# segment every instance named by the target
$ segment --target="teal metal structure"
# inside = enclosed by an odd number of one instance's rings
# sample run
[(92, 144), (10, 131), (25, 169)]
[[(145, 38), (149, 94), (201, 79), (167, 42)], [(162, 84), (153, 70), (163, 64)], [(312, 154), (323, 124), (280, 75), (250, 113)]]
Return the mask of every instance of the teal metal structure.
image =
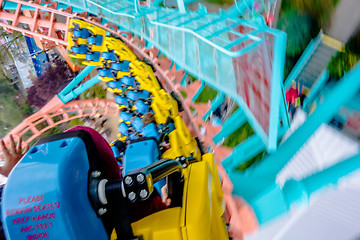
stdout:
[(289, 89), (294, 81), (295, 83), (297, 79), (305, 66), (309, 61), (312, 55), (313, 55), (317, 48), (320, 44), (322, 40), (322, 32), (320, 32), (318, 36), (314, 39), (312, 39), (304, 51), (292, 70), (287, 77), (284, 83), (284, 88)]
[(324, 87), (326, 83), (326, 82), (329, 78), (329, 72), (328, 70), (324, 70), (319, 77), (313, 86), (308, 93), (306, 98), (304, 101), (303, 105), (303, 109), (307, 112), (308, 112), (311, 106), (311, 105), (315, 100), (315, 99), (319, 97), (320, 93)]
[[(321, 35), (311, 42), (284, 84), (282, 80), (286, 40), (286, 36), (283, 32), (268, 28), (260, 16), (247, 21), (234, 16), (248, 14), (251, 9), (240, 4), (235, 6), (228, 11), (217, 14), (208, 14), (205, 8), (200, 6), (198, 12), (187, 11), (185, 1), (178, 1), (179, 10), (157, 7), (158, 2), (149, 6), (138, 5), (136, 1), (82, 0), (59, 0), (59, 6), (71, 6), (80, 11), (92, 13), (118, 25), (121, 29), (135, 34), (146, 40), (146, 46), (154, 46), (164, 55), (175, 62), (176, 67), (184, 69), (186, 73), (182, 81), (185, 86), (186, 74), (191, 74), (201, 80), (202, 84), (192, 100), (196, 99), (207, 84), (217, 90), (218, 94), (212, 103), (210, 109), (202, 118), (205, 119), (223, 102), (226, 95), (237, 101), (240, 108), (228, 119), (223, 123), (221, 131), (212, 139), (218, 144), (248, 120), (256, 133), (234, 148), (232, 154), (222, 162), (234, 185), (234, 194), (241, 196), (252, 206), (260, 223), (264, 223), (288, 211), (293, 204), (307, 201), (314, 192), (330, 184), (336, 184), (339, 179), (360, 167), (359, 160), (360, 155), (355, 156), (300, 181), (291, 179), (281, 188), (275, 181), (276, 175), (296, 153), (322, 123), (328, 123), (341, 106), (347, 103), (360, 90), (360, 63), (339, 82), (335, 87), (324, 94), (324, 101), (318, 105), (316, 110), (301, 127), (297, 130), (275, 151), (278, 142), (290, 125), (285, 102), (284, 89), (288, 88), (297, 79), (304, 85), (309, 84), (299, 78), (321, 44)], [(77, 88), (80, 82), (94, 67), (86, 67), (58, 96), (64, 103), (69, 101), (99, 81), (97, 76)], [(319, 77), (309, 85), (311, 89), (304, 105), (308, 107), (315, 100), (328, 78), (328, 71), (323, 71)], [(251, 98), (242, 89), (250, 89), (254, 95), (259, 93), (257, 107), (268, 107), (265, 125), (252, 107)], [(270, 153), (262, 161), (252, 166), (243, 173), (235, 168), (263, 152)], [(264, 7), (263, 1), (250, 1), (242, 1), (242, 4), (257, 3)], [(5, 1), (3, 6), (9, 9), (14, 8)], [(269, 96), (263, 99), (261, 94)], [(260, 84), (255, 87), (254, 82)], [(265, 86), (269, 92), (264, 91)]]
[[(205, 7), (199, 6), (198, 12), (187, 11), (183, 12), (176, 9), (138, 5), (133, 1), (93, 0), (58, 0), (57, 2), (80, 9), (98, 16), (119, 26), (121, 30), (128, 31), (137, 35), (146, 41), (146, 46), (154, 46), (168, 58), (175, 62), (176, 68), (180, 68), (199, 79), (219, 92), (234, 99), (245, 114), (246, 118), (271, 152), (277, 148), (277, 133), (279, 118), (279, 106), (285, 51), (286, 36), (283, 32), (269, 28), (264, 23), (261, 17), (248, 21), (224, 13), (216, 14), (208, 13)], [(259, 83), (254, 92), (261, 94), (260, 99), (266, 107), (265, 113), (256, 112), (245, 94), (241, 92), (242, 85), (252, 77), (243, 75), (245, 70), (241, 63), (250, 59), (256, 60), (258, 64), (249, 67), (253, 68), (254, 76), (250, 81)], [(245, 2), (249, 6), (257, 2), (258, 6), (264, 7), (263, 1), (251, 1)], [(248, 86), (250, 92), (255, 86)], [(267, 121), (262, 121), (263, 116)], [(265, 93), (261, 93), (265, 89)]]
[(64, 103), (66, 103), (77, 97), (80, 94), (94, 85), (100, 81), (100, 80), (97, 75), (92, 78), (79, 86), (77, 85), (96, 67), (92, 66), (88, 66), (80, 72), (57, 96)]
[[(280, 215), (287, 212), (292, 204), (306, 202), (313, 193), (326, 186), (337, 183), (340, 178), (360, 168), (359, 161), (359, 155), (350, 158), (331, 167), (304, 179), (300, 181), (292, 180), (287, 181), (282, 189), (275, 181), (276, 175), (290, 160), (303, 145), (313, 134), (322, 123), (328, 123), (334, 115), (338, 112), (339, 108), (351, 100), (360, 91), (360, 61), (354, 68), (341, 79), (339, 83), (326, 93), (322, 102), (318, 105), (316, 109), (308, 118), (284, 143), (280, 145), (276, 153), (270, 154), (258, 164), (252, 166), (244, 172), (235, 169), (238, 163), (234, 165), (231, 159), (226, 159), (223, 164), (234, 184), (234, 194), (241, 196), (252, 206), (258, 219), (260, 224), (267, 222)], [(239, 158), (248, 159), (255, 155), (259, 150), (257, 149), (250, 154), (244, 151), (245, 147), (238, 151), (234, 150)], [(257, 143), (256, 138), (250, 138), (244, 144), (250, 143), (247, 145), (249, 153)]]

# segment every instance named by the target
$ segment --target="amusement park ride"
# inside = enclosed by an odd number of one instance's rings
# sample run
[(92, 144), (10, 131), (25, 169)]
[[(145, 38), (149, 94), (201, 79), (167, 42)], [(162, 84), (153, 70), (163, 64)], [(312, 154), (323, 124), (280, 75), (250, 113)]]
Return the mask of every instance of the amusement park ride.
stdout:
[[(47, 49), (57, 45), (66, 46), (71, 57), (81, 59), (87, 67), (41, 110), (25, 120), (10, 132), (17, 138), (26, 134), (32, 136), (25, 140), (27, 144), (52, 127), (72, 119), (99, 114), (119, 116), (119, 139), (112, 147), (122, 169), (121, 176), (118, 164), (109, 158), (104, 160), (103, 151), (93, 134), (83, 130), (72, 131), (39, 140), (28, 152), (13, 170), (3, 191), (1, 207), (2, 220), (5, 236), (10, 239), (154, 239), (241, 239), (244, 235), (288, 212), (295, 205), (308, 201), (314, 193), (360, 168), (359, 154), (355, 155), (317, 173), (312, 173), (301, 179), (291, 178), (280, 184), (276, 181), (278, 174), (323, 123), (328, 124), (340, 109), (358, 95), (360, 69), (358, 65), (324, 93), (319, 90), (325, 86), (326, 71), (319, 69), (319, 76), (314, 80), (304, 79), (303, 68), (321, 46), (338, 50), (340, 43), (322, 33), (311, 44), (283, 86), (283, 74), (286, 40), (286, 34), (271, 27), (276, 0), (251, 0), (237, 3), (231, 8), (218, 14), (210, 13), (202, 6), (195, 12), (185, 9), (189, 2), (177, 0), (178, 9), (160, 7), (161, 1), (60, 0), (55, 2), (45, 1), (0, 0), (0, 26), (9, 31), (20, 31), (25, 35), (40, 39)], [(295, 130), (292, 126), (284, 93), (292, 83), (309, 90), (303, 105), (308, 118)], [(115, 101), (99, 99), (87, 100), (74, 100), (77, 96), (101, 80), (108, 83), (108, 90), (117, 94)], [(168, 207), (134, 220), (134, 209), (148, 208), (147, 204), (163, 194), (164, 186), (173, 202)], [(219, 126), (215, 126), (207, 119), (229, 97), (240, 107)], [(223, 146), (221, 142), (248, 121), (255, 133), (233, 149)], [(218, 94), (210, 104), (194, 102), (207, 85), (215, 89)], [(266, 153), (261, 161), (240, 172), (237, 168), (262, 152)], [(82, 80), (96, 67), (98, 75), (79, 85)], [(150, 114), (156, 119), (150, 123), (144, 123), (143, 117)], [(196, 81), (188, 81), (190, 75), (196, 77)], [(200, 128), (206, 128), (206, 133), (201, 133)], [(3, 139), (9, 144), (8, 135)], [(169, 148), (164, 147), (165, 142), (170, 144)]]

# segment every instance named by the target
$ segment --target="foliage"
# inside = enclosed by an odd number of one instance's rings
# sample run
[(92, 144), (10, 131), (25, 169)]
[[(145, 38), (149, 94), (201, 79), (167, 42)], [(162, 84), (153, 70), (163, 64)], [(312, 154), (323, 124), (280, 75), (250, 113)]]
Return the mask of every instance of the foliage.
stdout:
[(295, 10), (291, 9), (283, 12), (280, 16), (278, 22), (277, 28), (287, 33), (287, 42), (286, 55), (292, 57), (299, 55), (306, 47), (312, 38), (316, 35), (317, 31), (314, 28), (314, 23), (312, 19), (309, 15), (300, 13)]
[(206, 2), (214, 4), (223, 5), (232, 5), (234, 4), (234, 0), (206, 0)]
[(246, 139), (254, 133), (254, 132), (249, 123), (247, 122), (244, 124), (238, 129), (234, 132), (224, 141), (223, 145), (228, 147), (233, 148)]
[(0, 89), (1, 89), (0, 93), (0, 97), (7, 97), (11, 96), (15, 94), (15, 90), (12, 86), (8, 80), (4, 79), (0, 79)]
[(96, 84), (82, 93), (80, 97), (82, 99), (95, 99), (93, 98), (105, 99), (106, 97), (106, 90), (102, 88), (103, 87), (98, 84)]
[(18, 106), (14, 100), (15, 94), (16, 96), (16, 92), (15, 90), (8, 80), (4, 79), (0, 79), (0, 132), (0, 136), (4, 136), (5, 135), (13, 128), (22, 121), (24, 117), (22, 109)]
[(62, 133), (62, 131), (59, 125), (57, 125), (53, 127), (42, 133), (38, 138), (39, 139), (40, 139), (50, 136), (60, 133)]
[(79, 66), (86, 66), (82, 63), (83, 61), (83, 59), (71, 58), (70, 58), (72, 63)]
[(355, 54), (360, 55), (360, 29), (349, 41), (347, 45), (348, 45), (349, 50)]
[(305, 13), (308, 14), (314, 18), (319, 26), (323, 29), (328, 22), (329, 22), (331, 14), (339, 0), (282, 0), (282, 4), (281, 7), (282, 11), (285, 11), (289, 9), (293, 9), (299, 12)]
[[(85, 67), (86, 65), (85, 66), (82, 62), (85, 60), (81, 59), (70, 57), (70, 61), (74, 64), (76, 65)], [(71, 54), (71, 51), (69, 50), (66, 51), (68, 52), (66, 53)]]
[(344, 75), (344, 72), (349, 71), (360, 59), (360, 54), (357, 54), (351, 51), (350, 50), (348, 46), (346, 46), (344, 51), (342, 52), (338, 52), (331, 60), (328, 65), (329, 72), (331, 77), (338, 80), (339, 79)]
[(61, 91), (72, 79), (75, 76), (68, 66), (67, 63), (60, 59), (55, 59), (53, 63), (46, 70), (44, 74), (40, 76), (36, 81), (35, 79), (34, 85), (29, 89), (27, 101), (29, 105), (36, 106), (40, 108), (44, 106), (48, 100), (52, 99), (55, 95)]
[(75, 119), (70, 120), (68, 123), (69, 128), (77, 126), (81, 126), (85, 124), (86, 120), (85, 118), (80, 121), (80, 120), (79, 118), (75, 118)]
[(28, 116), (32, 115), (34, 112), (33, 108), (30, 106), (25, 102), (19, 107), (21, 107), (25, 115)]
[(284, 77), (283, 81), (285, 81), (287, 76), (288, 76), (291, 71), (295, 65), (301, 55), (301, 54), (297, 55), (296, 57), (292, 57), (288, 55), (286, 55), (285, 60), (284, 73)]
[(217, 93), (218, 92), (214, 89), (208, 86), (205, 86), (205, 87), (198, 97), (195, 101), (195, 102), (206, 103), (210, 100), (211, 101), (216, 97)]
[(183, 98), (185, 99), (187, 97), (187, 93), (185, 91), (181, 90), (180, 92)]
[(47, 100), (42, 97), (40, 97), (41, 92), (40, 88), (39, 91), (35, 86), (31, 86), (28, 91), (27, 102), (29, 105), (35, 106), (39, 108), (43, 107), (47, 102)]
[(332, 13), (339, 0), (282, 0), (280, 14), (277, 28), (284, 30), (287, 34), (287, 46), (284, 73), (284, 79), (285, 79), (298, 60), (301, 54), (306, 47), (310, 40), (316, 36), (320, 30), (320, 28), (324, 28), (329, 21)]

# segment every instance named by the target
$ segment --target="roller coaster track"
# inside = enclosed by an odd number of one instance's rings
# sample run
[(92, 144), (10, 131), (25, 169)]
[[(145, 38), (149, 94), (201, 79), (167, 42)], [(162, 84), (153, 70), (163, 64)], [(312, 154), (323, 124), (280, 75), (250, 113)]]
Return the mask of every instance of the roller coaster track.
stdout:
[[(268, 29), (264, 26), (257, 29), (252, 28), (243, 20), (231, 20), (234, 24), (230, 24), (235, 30), (224, 27), (215, 31), (215, 26), (224, 21), (214, 15), (209, 16), (205, 11), (201, 11), (187, 20), (181, 19), (180, 25), (197, 24), (202, 26), (191, 30), (180, 29), (184, 36), (190, 34), (189, 43), (195, 39), (198, 45), (204, 44), (210, 55), (200, 54), (200, 50), (183, 45), (181, 50), (169, 47), (169, 42), (177, 42), (172, 36), (168, 35), (167, 44), (164, 43), (158, 34), (157, 42), (149, 41), (150, 31), (146, 33), (132, 29), (129, 31), (119, 30), (119, 26), (113, 23), (114, 19), (108, 17), (102, 12), (89, 11), (103, 17), (103, 19), (96, 17), (88, 17), (87, 12), (73, 13), (73, 9), (82, 9), (72, 3), (73, 7), (58, 10), (60, 4), (52, 2), (27, 2), (18, 0), (0, 1), (1, 5), (0, 18), (11, 22), (10, 24), (0, 23), (5, 30), (23, 32), (26, 36), (36, 37), (48, 41), (50, 46), (52, 42), (61, 45), (66, 45), (67, 26), (70, 18), (78, 18), (92, 23), (121, 38), (137, 56), (140, 60), (147, 59), (152, 63), (155, 70), (155, 74), (167, 92), (175, 91), (184, 107), (182, 117), (192, 134), (197, 137), (213, 150), (223, 179), (224, 197), (227, 207), (228, 218), (233, 236), (241, 239), (242, 233), (257, 226), (256, 222), (245, 227), (241, 222), (244, 215), (253, 215), (242, 201), (235, 201), (232, 196), (232, 184), (220, 163), (233, 150), (217, 144), (212, 140), (222, 127), (215, 127), (204, 121), (204, 117), (215, 105), (197, 103), (193, 101), (205, 85), (198, 80), (184, 87), (184, 81), (188, 72), (198, 77), (219, 91), (218, 96), (228, 95), (239, 102), (242, 108), (248, 109), (246, 103), (238, 94), (236, 86), (242, 71), (249, 71), (255, 77), (264, 73), (268, 77), (263, 79), (269, 84), (271, 79), (279, 77), (271, 71), (271, 67), (277, 64), (268, 65), (276, 53), (272, 51), (270, 44), (264, 44), (264, 39), (271, 38), (272, 43), (276, 40), (273, 36), (273, 30)], [(104, 100), (88, 100), (87, 103), (75, 101), (70, 102), (65, 105), (56, 97), (45, 109), (24, 120), (22, 124), (11, 131), (17, 138), (29, 132), (33, 135), (25, 141), (28, 143), (53, 126), (76, 118), (88, 116), (98, 113), (105, 115), (119, 114), (114, 103)], [(164, 26), (160, 18), (175, 15), (174, 19), (182, 16), (167, 8), (168, 13), (157, 12), (157, 17), (149, 22), (158, 28), (166, 27), (169, 33), (178, 29), (173, 22)], [(239, 63), (251, 59), (260, 59), (264, 65), (259, 65), (260, 69), (256, 69), (248, 64), (241, 68)], [(197, 52), (194, 56), (196, 60), (187, 60), (178, 54), (190, 48)], [(216, 34), (226, 33), (227, 43), (223, 46), (214, 43)], [(123, 17), (129, 17), (135, 21), (143, 22), (145, 14), (133, 16), (128, 15)], [(10, 3), (16, 4), (15, 12), (6, 10), (5, 6)], [(252, 49), (259, 47), (261, 51), (259, 56), (249, 53)], [(206, 62), (216, 58), (215, 67), (209, 68)], [(212, 28), (212, 33), (206, 39), (204, 31), (208, 27)], [(206, 127), (207, 132), (204, 136), (200, 134), (199, 125)], [(230, 84), (221, 84), (220, 78), (229, 77)], [(65, 17), (66, 23), (57, 22), (57, 16)], [(187, 95), (185, 100), (179, 92), (184, 91)], [(42, 18), (40, 12), (45, 12), (49, 14)], [(30, 11), (31, 14), (23, 15), (24, 10)], [(191, 108), (196, 108), (197, 114), (192, 113)], [(163, 49), (161, 45), (167, 45), (169, 49)], [(42, 129), (37, 129), (41, 125), (47, 125)], [(125, 21), (120, 25), (126, 27)], [(267, 93), (268, 98), (270, 102), (270, 93)], [(274, 117), (277, 125), (278, 117)], [(214, 69), (221, 72), (213, 73)], [(268, 113), (272, 110), (269, 105)], [(160, 53), (164, 53), (168, 57), (165, 57)], [(8, 135), (3, 139), (8, 140)], [(111, 21), (106, 23), (104, 19)], [(181, 66), (184, 70), (178, 70)], [(18, 26), (20, 22), (23, 26)], [(280, 77), (275, 82), (279, 82)]]
[[(199, 130), (195, 122), (189, 106), (189, 101), (186, 101), (186, 103), (179, 92), (180, 89), (194, 94), (194, 90), (197, 90), (198, 84), (196, 83), (185, 88), (180, 85), (180, 83), (184, 75), (184, 71), (180, 70), (177, 70), (173, 62), (167, 58), (159, 58), (158, 55), (159, 51), (155, 47), (145, 48), (145, 40), (137, 37), (131, 32), (119, 31), (116, 25), (109, 23), (101, 24), (98, 18), (91, 17), (87, 18), (83, 17), (87, 14), (71, 14), (65, 11), (52, 9), (51, 7), (57, 8), (55, 4), (48, 6), (42, 6), (37, 3), (25, 2), (17, 0), (10, 0), (16, 3), (21, 7), (23, 3), (26, 6), (33, 8), (35, 12), (39, 12), (41, 10), (49, 10), (51, 14), (55, 13), (64, 16), (68, 19), (72, 17), (80, 18), (105, 29), (109, 32), (118, 36), (123, 40), (140, 59), (148, 58), (151, 61), (156, 71), (155, 74), (167, 92), (171, 92), (173, 91), (177, 92), (179, 97), (185, 106), (185, 114), (182, 116), (186, 124), (190, 127), (190, 131), (196, 136), (210, 144), (211, 144), (214, 149), (217, 149), (217, 153), (221, 152), (219, 148), (213, 142), (201, 137)], [(35, 22), (40, 20), (36, 18), (36, 14), (34, 14), (32, 22), (37, 26), (42, 26), (47, 24), (40, 25)], [(23, 20), (18, 11), (11, 19), (19, 18)], [(6, 29), (21, 30), (13, 26), (5, 26)], [(66, 44), (66, 42), (58, 38), (58, 44)], [(52, 19), (47, 25), (48, 26), (56, 20)], [(33, 37), (39, 37), (38, 33), (34, 33)], [(40, 35), (45, 39), (47, 39), (45, 35)], [(225, 153), (231, 153), (228, 149)], [(26, 35), (29, 31), (25, 31)], [(3, 12), (0, 12), (1, 17)], [(28, 33), (31, 35), (32, 31)], [(208, 124), (210, 129), (210, 124)]]
[[(145, 47), (149, 49), (157, 49), (158, 56), (153, 56), (153, 61), (161, 62), (163, 58), (159, 57), (161, 53), (171, 60), (169, 67), (175, 70), (179, 68), (183, 69), (181, 84), (185, 85), (185, 79), (188, 73), (217, 90), (219, 94), (228, 96), (235, 100), (267, 148), (272, 150), (276, 149), (278, 123), (279, 119), (279, 106), (282, 84), (282, 63), (284, 59), (284, 43), (285, 37), (282, 32), (269, 28), (261, 21), (247, 21), (228, 15), (208, 14), (205, 8), (200, 8), (198, 12), (180, 13), (174, 9), (137, 5), (130, 1), (117, 1), (113, 2), (108, 0), (97, 1), (87, 0), (47, 2), (26, 2), (18, 0), (8, 0), (3, 2), (3, 9), (0, 13), (0, 18), (12, 21), (8, 27), (3, 22), (1, 26), (7, 29), (21, 31), (28, 35), (54, 41), (58, 44), (65, 44), (66, 31), (63, 24), (57, 22), (57, 14), (66, 17), (67, 23), (70, 17), (86, 18), (89, 13), (100, 17), (90, 17), (85, 20), (91, 21), (124, 39), (141, 39), (140, 50)], [(17, 23), (29, 23), (31, 30), (23, 30), (16, 25)], [(32, 18), (21, 15), (22, 10), (33, 10)], [(48, 10), (49, 14), (43, 19), (39, 19), (39, 13)], [(9, 13), (7, 9), (16, 9), (14, 13)], [(43, 33), (37, 31), (39, 27), (43, 29)], [(73, 13), (73, 11), (87, 11), (80, 13)], [(59, 7), (72, 6), (65, 9)], [(254, 107), (259, 104), (263, 107)], [(255, 106), (250, 102), (256, 102)], [(122, 31), (117, 31), (120, 27)], [(223, 83), (226, 78), (226, 84)]]
[[(9, 30), (19, 30), (28, 35), (65, 45), (64, 38), (66, 31), (61, 24), (56, 22), (56, 14), (65, 16), (67, 20), (74, 17), (90, 22), (121, 38), (141, 60), (149, 59), (155, 70), (155, 74), (167, 92), (175, 91), (184, 107), (182, 117), (194, 136), (198, 137), (214, 151), (219, 171), (222, 177), (224, 198), (226, 205), (226, 215), (233, 239), (242, 239), (244, 233), (254, 229), (261, 220), (256, 220), (254, 210), (259, 217), (270, 212), (269, 204), (273, 210), (285, 209), (283, 204), (280, 208), (272, 204), (273, 191), (283, 190), (274, 181), (276, 175), (295, 154), (321, 124), (329, 122), (332, 115), (358, 91), (360, 82), (356, 80), (360, 70), (359, 65), (332, 91), (309, 119), (281, 145), (276, 153), (269, 155), (255, 167), (245, 174), (238, 171), (224, 171), (223, 165), (228, 170), (236, 167), (264, 150), (264, 132), (276, 131), (271, 134), (273, 142), (277, 140), (277, 126), (280, 118), (287, 126), (287, 113), (278, 98), (273, 101), (272, 96), (281, 95), (282, 81), (281, 75), (283, 63), (281, 59), (281, 44), (285, 44), (284, 37), (276, 31), (268, 29), (263, 25), (239, 20), (230, 32), (217, 29), (214, 23), (221, 25), (223, 20), (217, 16), (207, 14), (205, 10), (185, 15), (170, 9), (161, 10), (150, 7), (146, 8), (126, 1), (120, 1), (129, 5), (121, 7), (108, 0), (101, 1), (89, 0), (61, 1), (72, 6), (50, 3), (46, 6), (41, 6), (39, 2), (25, 2), (17, 0), (2, 1), (0, 17), (12, 23), (0, 25)], [(37, 136), (56, 124), (76, 118), (97, 114), (118, 114), (118, 108), (114, 109), (115, 103), (101, 100), (89, 100), (87, 104), (75, 101), (65, 104), (56, 98), (39, 112), (25, 120), (24, 127), (19, 126), (12, 131), (16, 137), (30, 132), (33, 136)], [(251, 110), (250, 102), (257, 107), (261, 106), (262, 112), (273, 116), (269, 118), (269, 124), (258, 122), (257, 135), (249, 138), (233, 151), (217, 144), (247, 120), (255, 126), (257, 116)], [(221, 127), (215, 127), (203, 120), (224, 101), (225, 94), (236, 100), (240, 107)], [(194, 103), (204, 87), (204, 82), (218, 90), (218, 94), (211, 104)], [(252, 79), (262, 80), (265, 86), (271, 86), (272, 90), (268, 92), (262, 92), (253, 85)], [(217, 44), (215, 34), (227, 33), (225, 40), (227, 45)], [(349, 173), (357, 168), (359, 155), (348, 160), (357, 166), (347, 165)], [(203, 80), (184, 85), (188, 73)], [(25, 19), (33, 21), (29, 25), (31, 30), (19, 28), (16, 23), (26, 23)], [(251, 208), (241, 199), (234, 198), (233, 192), (244, 198), (252, 206), (260, 206), (265, 208)], [(3, 8), (11, 2), (17, 4), (14, 13)], [(35, 12), (49, 12), (49, 16), (39, 20)], [(320, 175), (328, 175), (333, 183), (332, 166), (329, 171), (320, 172)], [(206, 134), (200, 135), (199, 125), (207, 127)], [(217, 61), (211, 70), (206, 59)], [(283, 202), (284, 198), (277, 197), (285, 192), (277, 192), (275, 200)], [(20, 14), (24, 10), (30, 10), (31, 14), (24, 17)], [(83, 10), (103, 18), (93, 17), (87, 18), (88, 14)], [(251, 102), (247, 95), (254, 95), (256, 101)], [(189, 56), (184, 56), (185, 50), (195, 53)], [(208, 27), (213, 28), (211, 34), (204, 32)], [(42, 32), (36, 31), (39, 27), (48, 29)], [(247, 29), (255, 26), (259, 27), (254, 31)], [(327, 183), (327, 179), (323, 179), (322, 185)], [(187, 97), (182, 97), (182, 92), (186, 93)], [(58, 10), (61, 6), (67, 10)], [(75, 91), (69, 91), (76, 97)], [(231, 156), (222, 161), (231, 152)], [(246, 42), (250, 38), (253, 42)], [(200, 45), (204, 52), (200, 52)], [(72, 13), (76, 10), (81, 13)], [(235, 182), (234, 188), (231, 180)]]
[(49, 104), (39, 111), (25, 119), (16, 127), (4, 138), (6, 143), (8, 143), (8, 135), (12, 134), (16, 140), (21, 136), (26, 137), (24, 147), (43, 133), (57, 125), (68, 122), (73, 119), (82, 118), (95, 115), (97, 114), (111, 116), (119, 116), (120, 111), (115, 102), (111, 100), (101, 99), (75, 100), (64, 104), (55, 97)]

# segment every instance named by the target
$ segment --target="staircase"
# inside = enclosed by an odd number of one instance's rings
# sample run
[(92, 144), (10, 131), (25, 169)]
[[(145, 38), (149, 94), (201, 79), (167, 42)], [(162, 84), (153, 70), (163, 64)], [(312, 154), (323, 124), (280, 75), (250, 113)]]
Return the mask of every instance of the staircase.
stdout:
[(289, 75), (285, 82), (285, 88), (288, 89), (290, 88), (292, 83), (296, 82), (298, 86), (302, 86), (311, 89), (321, 74), (327, 67), (328, 63), (335, 54), (342, 49), (343, 45), (342, 43), (320, 32), (317, 38), (313, 39), (310, 43)]

